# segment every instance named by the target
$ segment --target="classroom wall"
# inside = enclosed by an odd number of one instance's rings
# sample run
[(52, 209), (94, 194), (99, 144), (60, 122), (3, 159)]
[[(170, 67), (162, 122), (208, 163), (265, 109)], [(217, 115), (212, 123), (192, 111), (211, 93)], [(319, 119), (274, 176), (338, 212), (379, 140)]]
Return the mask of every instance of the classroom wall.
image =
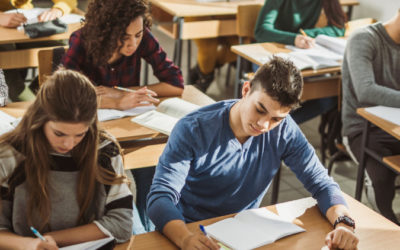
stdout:
[(385, 21), (389, 19), (394, 16), (396, 12), (400, 7), (400, 0), (359, 0), (360, 4), (359, 6), (355, 6), (353, 9), (353, 19), (368, 17), (371, 17), (376, 19), (380, 21)]

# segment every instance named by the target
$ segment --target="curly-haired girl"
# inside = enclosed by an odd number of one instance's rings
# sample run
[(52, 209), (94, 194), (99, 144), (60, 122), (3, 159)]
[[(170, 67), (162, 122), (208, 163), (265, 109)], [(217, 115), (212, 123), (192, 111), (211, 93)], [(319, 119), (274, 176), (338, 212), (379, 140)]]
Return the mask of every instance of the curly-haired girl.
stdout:
[[(165, 53), (151, 33), (149, 29), (151, 23), (148, 15), (149, 7), (146, 0), (95, 0), (90, 3), (83, 28), (71, 34), (69, 45), (70, 47), (63, 59), (63, 63), (66, 68), (74, 69), (80, 71), (89, 77), (97, 86), (97, 94), (101, 96), (101, 108), (108, 108), (126, 109), (159, 101), (152, 96), (167, 96), (180, 95), (183, 90), (183, 80), (181, 72), (167, 57)], [(154, 73), (160, 82), (141, 89), (133, 93), (117, 90), (109, 87), (117, 86), (126, 87), (139, 86), (141, 62), (142, 58), (151, 64)]]

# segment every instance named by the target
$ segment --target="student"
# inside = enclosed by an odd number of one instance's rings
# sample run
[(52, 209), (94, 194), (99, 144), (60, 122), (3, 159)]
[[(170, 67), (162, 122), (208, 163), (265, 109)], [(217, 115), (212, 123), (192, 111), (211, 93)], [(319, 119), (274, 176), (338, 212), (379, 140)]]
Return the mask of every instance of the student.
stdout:
[[(362, 133), (365, 120), (356, 113), (357, 108), (380, 105), (400, 108), (400, 8), (396, 15), (390, 20), (384, 23), (379, 22), (356, 31), (348, 40), (342, 68), (343, 101), (342, 112), (343, 134), (348, 140), (352, 152), (359, 161), (361, 154)], [(375, 197), (376, 204), (379, 210), (385, 217), (398, 224), (399, 223), (392, 209), (392, 204), (395, 193), (395, 179), (397, 175), (393, 171), (368, 156), (366, 162), (366, 169), (369, 176), (372, 181)], [(368, 148), (383, 156), (400, 154), (400, 141), (391, 136), (377, 127), (373, 127), (369, 130), (368, 139)]]
[(185, 225), (186, 223), (239, 212), (243, 210), (258, 207), (282, 161), (291, 169), (318, 202), (319, 208), (332, 224), (339, 218), (336, 228), (327, 235), (326, 241), (329, 246), (335, 245), (343, 249), (356, 249), (358, 239), (353, 233), (353, 227), (347, 222), (351, 220), (339, 187), (332, 179), (319, 161), (313, 149), (288, 113), (299, 104), (303, 84), (300, 73), (291, 62), (275, 57), (268, 63), (259, 68), (251, 82), (245, 82), (242, 91), (243, 99), (222, 101), (202, 108), (181, 119), (174, 128), (157, 166), (147, 204), (149, 216), (156, 226), (160, 230), (178, 246), (184, 249), (207, 247), (217, 249), (214, 243), (201, 234), (192, 234)]
[[(10, 10), (15, 8), (20, 9), (29, 9), (33, 8), (32, 0), (0, 0), (0, 26), (10, 28), (15, 28), (19, 26), (27, 21), (26, 17), (20, 13), (4, 13), (4, 11)], [(53, 0), (54, 4), (50, 9), (45, 11), (38, 16), (38, 21), (49, 21), (63, 16), (68, 14), (77, 7), (77, 0)]]
[[(183, 79), (180, 71), (167, 57), (165, 53), (149, 30), (150, 24), (147, 1), (143, 0), (95, 0), (89, 4), (83, 28), (73, 33), (70, 38), (70, 46), (63, 60), (64, 66), (81, 72), (88, 76), (97, 86), (97, 93), (102, 97), (100, 107), (105, 108), (127, 109), (138, 106), (159, 102), (153, 96), (174, 96), (181, 95), (183, 90)], [(113, 86), (127, 87), (140, 86), (140, 71), (142, 58), (151, 64), (154, 73), (160, 82), (141, 89), (134, 93), (113, 89)]]
[[(59, 70), (50, 77), (39, 91), (36, 99), (26, 112), (16, 129), (0, 137), (0, 182), (1, 186), (0, 237), (0, 249), (58, 249), (57, 246), (64, 246), (104, 238), (111, 235), (120, 243), (130, 239), (132, 232), (132, 195), (127, 185), (119, 145), (99, 127), (97, 117), (97, 99), (95, 90), (90, 81), (80, 73), (68, 70)], [(34, 236), (30, 229), (31, 225), (46, 237), (47, 242), (42, 241)]]
[[(338, 0), (266, 0), (266, 1), (259, 14), (255, 29), (255, 37), (257, 42), (276, 42), (289, 45), (294, 45), (300, 48), (308, 48), (312, 47), (316, 36), (322, 34), (336, 37), (344, 35), (344, 26), (346, 19), (345, 15)], [(334, 108), (337, 104), (337, 97), (330, 97), (307, 101), (301, 104), (302, 107), (296, 110), (291, 114), (294, 120), (299, 124), (313, 118)], [(301, 35), (302, 28), (307, 36)]]
[[(21, 13), (3, 13), (6, 11), (11, 10), (16, 8), (25, 9), (33, 8), (32, 1), (30, 0), (0, 0), (0, 26), (8, 28), (15, 28), (21, 25), (27, 21), (26, 17)], [(19, 69), (10, 69), (4, 70), (5, 78), (9, 85), (9, 95), (11, 100), (16, 101), (23, 101), (28, 100), (29, 95), (33, 97), (32, 93), (28, 88), (25, 95), (21, 95), (25, 88), (25, 80), (27, 73), (27, 68), (21, 68)], [(38, 16), (38, 21), (49, 21), (67, 14), (77, 7), (77, 0), (53, 0), (54, 4), (53, 7)], [(60, 45), (60, 42), (56, 42), (48, 42), (15, 44), (4, 44), (0, 45), (0, 51), (6, 51), (20, 49), (24, 49), (43, 46), (53, 46)], [(32, 86), (33, 89), (36, 86)]]

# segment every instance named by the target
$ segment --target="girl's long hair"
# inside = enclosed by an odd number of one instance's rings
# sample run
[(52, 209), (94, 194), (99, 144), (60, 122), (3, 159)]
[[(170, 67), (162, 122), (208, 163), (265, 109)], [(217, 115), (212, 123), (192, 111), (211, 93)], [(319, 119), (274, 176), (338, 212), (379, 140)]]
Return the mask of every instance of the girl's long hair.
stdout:
[[(114, 52), (122, 47), (124, 37), (126, 34), (126, 29), (132, 21), (138, 17), (142, 17), (144, 22), (144, 28), (150, 28), (151, 24), (151, 18), (149, 12), (149, 6), (147, 0), (94, 0), (89, 4), (82, 30), (82, 35), (87, 56), (93, 65), (104, 66), (111, 57)], [(118, 47), (118, 41), (122, 44)]]
[(343, 11), (342, 7), (339, 1), (340, 0), (322, 0), (322, 6), (328, 21), (328, 24), (331, 25), (335, 26), (339, 28), (344, 28), (347, 20), (347, 16), (346, 15)]
[(80, 213), (78, 217), (78, 224), (89, 223), (83, 219), (94, 197), (97, 182), (107, 184), (120, 183), (124, 181), (124, 176), (118, 176), (98, 165), (98, 147), (100, 138), (107, 137), (104, 132), (99, 131), (97, 116), (97, 99), (94, 87), (88, 78), (77, 72), (71, 70), (59, 69), (41, 87), (33, 104), (29, 107), (18, 126), (12, 131), (0, 137), (0, 144), (7, 143), (18, 149), (25, 156), (25, 160), (14, 172), (8, 180), (11, 193), (20, 182), (21, 178), (26, 179), (27, 201), (27, 216), (29, 224), (37, 227), (41, 230), (48, 226), (50, 215), (49, 174), (51, 162), (50, 155), (52, 149), (44, 133), (44, 125), (50, 121), (72, 123), (83, 123), (88, 125), (88, 130), (82, 141), (72, 149), (71, 154), (76, 164), (80, 167), (77, 191), (77, 197), (80, 209)]

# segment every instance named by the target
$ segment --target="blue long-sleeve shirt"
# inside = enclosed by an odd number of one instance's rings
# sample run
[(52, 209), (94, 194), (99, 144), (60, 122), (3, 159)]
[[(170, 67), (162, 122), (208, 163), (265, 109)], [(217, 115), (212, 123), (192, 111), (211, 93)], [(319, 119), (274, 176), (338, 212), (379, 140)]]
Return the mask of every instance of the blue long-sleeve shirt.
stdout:
[(242, 210), (258, 207), (280, 165), (282, 159), (286, 163), (318, 202), (321, 211), (324, 215), (328, 208), (336, 204), (345, 204), (339, 186), (328, 176), (327, 172), (318, 159), (314, 150), (290, 116), (286, 117), (279, 126), (266, 133), (255, 137), (250, 137), (243, 145), (236, 139), (229, 124), (229, 111), (236, 100), (229, 100), (216, 103), (200, 109), (188, 115), (179, 121), (173, 130), (166, 147), (159, 161), (147, 201), (148, 215), (160, 231), (169, 221), (178, 219), (190, 222), (238, 212)]

